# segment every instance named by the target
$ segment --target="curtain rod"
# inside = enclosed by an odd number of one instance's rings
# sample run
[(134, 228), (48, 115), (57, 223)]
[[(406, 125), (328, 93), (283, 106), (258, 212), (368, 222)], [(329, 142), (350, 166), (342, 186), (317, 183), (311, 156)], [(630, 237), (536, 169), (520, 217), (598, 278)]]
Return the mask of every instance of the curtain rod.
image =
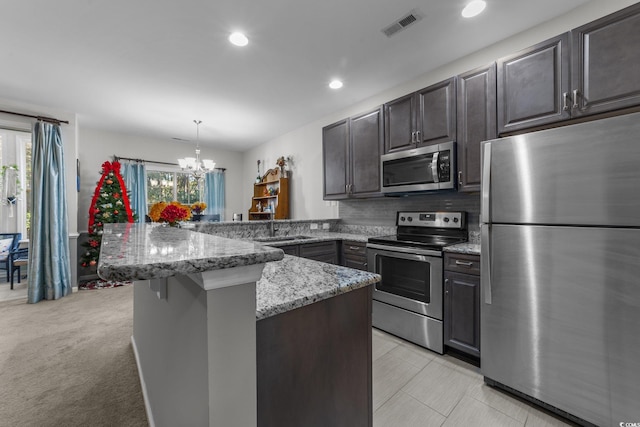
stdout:
[(56, 124), (69, 124), (69, 122), (68, 121), (51, 118), (40, 116), (31, 115), (27, 114), (8, 111), (4, 110), (0, 110), (0, 113), (2, 113), (20, 116), (24, 117), (33, 118), (38, 120)]
[[(150, 163), (166, 165), (175, 166), (180, 166), (178, 165), (179, 164), (166, 162), (149, 160), (133, 158), (123, 157), (118, 156), (114, 155), (114, 161), (124, 160), (128, 160), (133, 161), (140, 163)], [(226, 168), (214, 168), (223, 172), (227, 171), (226, 170)]]

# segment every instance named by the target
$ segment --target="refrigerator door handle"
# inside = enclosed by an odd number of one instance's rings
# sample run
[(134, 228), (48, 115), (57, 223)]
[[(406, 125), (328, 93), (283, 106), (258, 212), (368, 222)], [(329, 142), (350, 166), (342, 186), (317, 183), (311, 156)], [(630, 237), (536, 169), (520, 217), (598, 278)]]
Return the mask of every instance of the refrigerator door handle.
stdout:
[(483, 156), (482, 165), (481, 192), (482, 193), (481, 206), (481, 214), (480, 221), (483, 223), (488, 223), (491, 221), (490, 212), (490, 197), (491, 175), (491, 143), (485, 143), (483, 147), (482, 158)]
[(491, 267), (490, 233), (490, 224), (481, 224), (481, 286), (483, 290), (485, 304), (490, 305), (492, 304)]

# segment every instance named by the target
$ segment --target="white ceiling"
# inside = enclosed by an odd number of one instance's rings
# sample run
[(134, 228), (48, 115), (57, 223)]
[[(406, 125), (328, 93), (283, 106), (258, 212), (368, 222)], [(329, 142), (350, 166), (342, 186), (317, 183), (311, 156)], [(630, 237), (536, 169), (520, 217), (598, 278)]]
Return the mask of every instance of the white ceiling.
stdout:
[[(0, 97), (76, 112), (82, 126), (165, 139), (195, 139), (194, 119), (201, 120), (200, 143), (241, 151), (344, 108), (458, 58), (575, 8), (588, 0), (489, 0), (485, 13), (471, 20), (460, 17), (465, 0), (114, 0), (15, 0), (3, 3), (0, 24)], [(381, 30), (416, 7), (425, 18), (389, 39)], [(227, 40), (228, 34), (236, 29), (246, 33), (251, 43), (245, 48), (234, 47)], [(334, 76), (343, 79), (346, 85), (336, 92), (326, 86)]]

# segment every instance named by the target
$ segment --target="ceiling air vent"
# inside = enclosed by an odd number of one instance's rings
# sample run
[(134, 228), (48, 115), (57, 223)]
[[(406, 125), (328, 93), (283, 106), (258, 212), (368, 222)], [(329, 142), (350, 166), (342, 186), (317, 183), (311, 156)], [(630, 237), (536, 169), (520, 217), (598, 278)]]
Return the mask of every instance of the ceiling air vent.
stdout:
[(381, 30), (388, 37), (392, 36), (403, 30), (409, 26), (422, 19), (422, 15), (415, 9), (410, 12), (392, 24)]

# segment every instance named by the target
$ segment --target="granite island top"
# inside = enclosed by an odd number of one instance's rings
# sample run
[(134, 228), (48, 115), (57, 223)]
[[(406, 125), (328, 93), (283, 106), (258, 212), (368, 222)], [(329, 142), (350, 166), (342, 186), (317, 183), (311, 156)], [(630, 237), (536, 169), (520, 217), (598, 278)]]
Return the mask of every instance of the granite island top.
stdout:
[[(256, 321), (379, 282), (381, 277), (377, 274), (292, 256), (284, 256), (283, 250), (271, 247), (267, 243), (225, 238), (183, 229), (153, 224), (105, 224), (98, 270), (99, 277), (111, 280), (145, 280), (262, 263), (266, 263), (262, 275), (256, 285)], [(293, 242), (323, 241), (340, 239), (366, 241), (364, 236), (329, 232), (316, 234), (313, 238)]]
[(340, 294), (371, 285), (380, 281), (381, 277), (376, 274), (289, 255), (285, 255), (283, 260), (265, 264), (261, 279), (257, 282), (256, 291), (257, 296), (256, 313), (257, 320), (269, 317), (317, 302)]
[(281, 260), (285, 254), (281, 250), (262, 244), (225, 238), (178, 228), (168, 227), (158, 224), (105, 224), (102, 239), (101, 253), (97, 271), (101, 278), (111, 280), (144, 280), (170, 277), (179, 274), (189, 274), (212, 270), (217, 270)]

